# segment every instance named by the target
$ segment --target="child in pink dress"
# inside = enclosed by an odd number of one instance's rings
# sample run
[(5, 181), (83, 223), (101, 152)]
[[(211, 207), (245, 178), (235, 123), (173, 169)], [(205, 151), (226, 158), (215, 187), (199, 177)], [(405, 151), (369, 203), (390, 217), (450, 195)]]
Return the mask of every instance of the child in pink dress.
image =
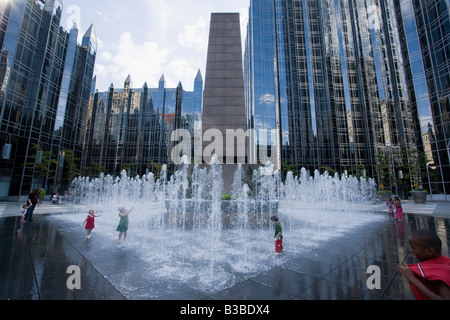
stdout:
[(394, 205), (396, 209), (395, 212), (395, 219), (396, 221), (400, 221), (403, 220), (403, 211), (400, 199), (396, 196), (395, 198), (394, 196)]

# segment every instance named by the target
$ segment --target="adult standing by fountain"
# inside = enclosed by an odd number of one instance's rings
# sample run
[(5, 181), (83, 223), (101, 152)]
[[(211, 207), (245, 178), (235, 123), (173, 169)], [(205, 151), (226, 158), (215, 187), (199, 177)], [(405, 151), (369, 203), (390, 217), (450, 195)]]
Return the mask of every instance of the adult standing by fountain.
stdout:
[(39, 199), (41, 191), (42, 190), (38, 189), (36, 190), (30, 194), (27, 200), (28, 208), (25, 214), (24, 220), (25, 222), (30, 221), (30, 222), (35, 221), (32, 219), (35, 208), (35, 207), (40, 205)]

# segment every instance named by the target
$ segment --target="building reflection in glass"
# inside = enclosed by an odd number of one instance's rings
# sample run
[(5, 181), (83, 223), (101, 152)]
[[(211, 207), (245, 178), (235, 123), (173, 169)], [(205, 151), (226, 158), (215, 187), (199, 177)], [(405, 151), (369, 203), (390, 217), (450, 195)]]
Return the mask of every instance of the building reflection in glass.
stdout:
[(141, 89), (133, 89), (130, 76), (125, 80), (123, 89), (117, 89), (112, 85), (107, 92), (96, 92), (92, 101), (92, 116), (89, 121), (86, 137), (86, 146), (83, 156), (83, 167), (87, 172), (89, 168), (98, 167), (99, 171), (93, 174), (105, 172), (111, 175), (120, 175), (123, 169), (132, 175), (142, 175), (157, 168), (158, 165), (172, 163), (170, 152), (177, 142), (171, 141), (171, 133), (177, 129), (185, 129), (189, 131), (193, 140), (195, 127), (201, 120), (203, 92), (203, 80), (199, 70), (194, 82), (194, 91), (185, 91), (180, 82), (176, 88), (166, 88), (164, 74), (160, 79), (158, 88), (148, 88), (146, 82)]

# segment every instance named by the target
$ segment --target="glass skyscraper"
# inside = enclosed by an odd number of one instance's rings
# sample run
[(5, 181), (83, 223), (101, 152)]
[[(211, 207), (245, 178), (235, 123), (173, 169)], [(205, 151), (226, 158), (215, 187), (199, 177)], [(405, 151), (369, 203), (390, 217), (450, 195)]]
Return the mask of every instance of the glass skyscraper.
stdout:
[[(388, 184), (392, 191), (399, 193), (417, 182), (434, 194), (448, 194), (450, 189), (450, 101), (450, 9), (448, 0), (251, 0), (244, 58), (244, 68), (247, 127), (250, 131), (248, 157), (251, 164), (262, 158), (276, 159), (275, 167), (335, 170), (340, 173), (365, 174), (378, 179), (379, 184)], [(79, 45), (77, 25), (68, 32), (61, 27), (62, 4), (60, 0), (34, 1), (0, 1), (0, 199), (26, 194), (32, 189), (40, 187), (56, 191), (63, 181), (67, 184), (73, 175), (103, 172), (117, 176), (123, 169), (141, 175), (161, 164), (171, 162), (171, 151), (177, 142), (171, 141), (171, 134), (176, 129), (186, 129), (199, 140), (202, 130), (203, 80), (200, 72), (196, 75), (193, 91), (185, 91), (180, 82), (176, 88), (167, 88), (163, 75), (157, 88), (132, 88), (131, 77), (126, 78), (123, 88), (116, 90), (112, 84), (107, 92), (96, 92), (93, 76), (97, 45), (94, 27), (90, 27)], [(421, 165), (422, 174), (420, 178), (408, 176), (408, 164)], [(426, 155), (426, 162), (419, 162), (411, 152), (417, 150)], [(388, 168), (380, 173), (380, 162)]]
[(399, 17), (402, 43), (403, 47), (403, 54), (409, 62), (408, 67), (409, 79), (408, 83), (413, 107), (413, 116), (418, 149), (427, 155), (425, 168), (422, 163), (422, 170), (427, 172), (423, 186), (430, 189), (435, 194), (450, 194), (450, 104), (449, 100), (450, 96), (450, 5), (448, 0), (422, 0), (412, 1), (403, 0), (394, 2)]
[(0, 161), (0, 199), (27, 194), (34, 188), (42, 188), (46, 190), (56, 190), (63, 180), (66, 180), (68, 160), (74, 162), (81, 157), (87, 116), (97, 47), (95, 31), (92, 25), (85, 34), (81, 45), (77, 43), (78, 32), (76, 24), (69, 33), (61, 27), (62, 2), (58, 0), (38, 1), (15, 0), (0, 2), (0, 141), (2, 154)]
[[(92, 101), (92, 115), (88, 122), (86, 146), (83, 156), (83, 169), (87, 174), (90, 169), (99, 168), (99, 171), (92, 173), (97, 174), (103, 172), (118, 176), (124, 168), (132, 176), (145, 174), (154, 169), (154, 165), (171, 164), (171, 151), (178, 141), (172, 141), (171, 133), (177, 129), (184, 129), (190, 132), (192, 139), (194, 138), (194, 130), (201, 130), (201, 122), (203, 91), (203, 80), (199, 70), (194, 82), (194, 91), (185, 91), (180, 82), (176, 88), (166, 88), (164, 74), (160, 79), (158, 88), (148, 88), (146, 82), (141, 89), (133, 89), (130, 75), (125, 81), (123, 89), (115, 89), (112, 84), (108, 92), (96, 92)], [(190, 145), (194, 145), (193, 140)]]
[[(248, 126), (257, 132), (250, 146), (250, 155), (257, 159), (257, 145), (277, 138), (277, 151), (285, 165), (298, 165), (309, 169), (330, 168), (338, 172), (361, 173), (376, 177), (379, 156), (389, 159), (389, 172), (399, 186), (403, 183), (400, 179), (410, 159), (410, 151), (423, 144), (423, 135), (431, 131), (425, 119), (430, 119), (433, 111), (442, 117), (431, 121), (433, 136), (438, 129), (434, 127), (445, 119), (442, 115), (448, 107), (448, 92), (445, 87), (449, 61), (445, 55), (448, 36), (448, 1), (342, 0), (251, 0), (244, 63), (246, 83), (246, 97)], [(439, 163), (442, 169), (448, 159), (445, 133), (448, 129), (448, 123), (441, 126), (439, 144), (435, 142), (435, 155), (447, 160)], [(435, 64), (418, 71), (418, 60)], [(411, 20), (421, 20), (416, 31), (410, 29)], [(430, 78), (440, 80), (441, 89), (431, 82)], [(272, 135), (264, 139), (258, 131)], [(442, 190), (443, 184), (434, 186)], [(417, 53), (408, 56), (408, 51)]]

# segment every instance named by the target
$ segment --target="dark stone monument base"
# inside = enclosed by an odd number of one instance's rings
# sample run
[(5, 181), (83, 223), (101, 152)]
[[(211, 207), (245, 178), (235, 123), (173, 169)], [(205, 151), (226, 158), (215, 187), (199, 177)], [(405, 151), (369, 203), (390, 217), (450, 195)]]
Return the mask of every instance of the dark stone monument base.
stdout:
[[(234, 228), (239, 227), (252, 229), (253, 228), (265, 228), (270, 226), (270, 217), (278, 214), (279, 201), (248, 201), (244, 203), (241, 201), (232, 201), (221, 201), (219, 207), (220, 212), (217, 212), (222, 228)], [(187, 199), (185, 200), (179, 200), (177, 203), (166, 201), (166, 211), (164, 217), (165, 226), (190, 229), (197, 227), (205, 227), (213, 212), (213, 200), (202, 200), (198, 201)]]

